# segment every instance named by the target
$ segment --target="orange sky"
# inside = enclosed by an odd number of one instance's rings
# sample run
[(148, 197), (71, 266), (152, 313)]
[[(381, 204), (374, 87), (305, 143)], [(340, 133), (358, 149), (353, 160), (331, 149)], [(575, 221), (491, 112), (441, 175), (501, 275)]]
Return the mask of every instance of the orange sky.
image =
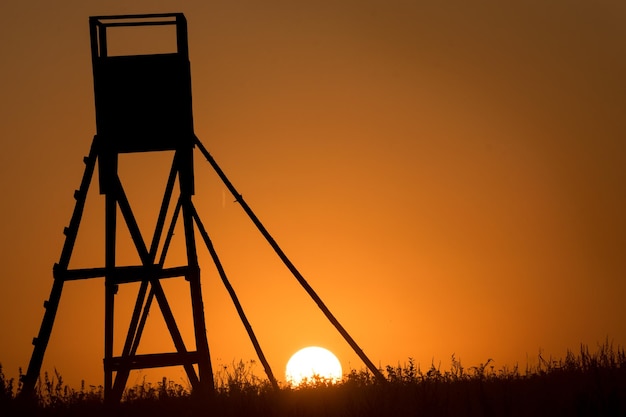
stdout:
[[(104, 1), (33, 2), (4, 1), (0, 6), (0, 135), (3, 151), (0, 155), (0, 224), (3, 270), (0, 280), (0, 362), (9, 377), (26, 368), (52, 283), (51, 267), (59, 257), (69, 219), (95, 127), (88, 26), (89, 15), (182, 11), (188, 19), (196, 133), (318, 294), (376, 364), (395, 364), (412, 357), (426, 369), (433, 358), (446, 369), (453, 353), (468, 367), (493, 358), (496, 367), (535, 359), (540, 349), (557, 358), (584, 342), (592, 347), (606, 339), (626, 345), (626, 256), (626, 7), (623, 1), (523, 1), (503, 2), (377, 1), (135, 1), (116, 6)], [(196, 160), (196, 204), (273, 369), (280, 379), (289, 356), (303, 346), (317, 344), (336, 352), (345, 368), (363, 366), (277, 259), (198, 153)], [(58, 369), (70, 385), (102, 383), (104, 281), (67, 282), (43, 369)], [(215, 366), (254, 358), (254, 351), (204, 248), (200, 248), (209, 342)], [(123, 158), (120, 170), (142, 224), (149, 225), (156, 214), (168, 162), (157, 154)], [(103, 265), (103, 200), (93, 186), (73, 259), (74, 266), (93, 267)], [(165, 285), (184, 335), (190, 336), (188, 288), (173, 281)], [(173, 349), (154, 309), (154, 323), (142, 346), (145, 353)], [(120, 316), (132, 306), (133, 286), (119, 291)], [(182, 368), (159, 371), (181, 380)], [(129, 382), (142, 380), (138, 372)]]

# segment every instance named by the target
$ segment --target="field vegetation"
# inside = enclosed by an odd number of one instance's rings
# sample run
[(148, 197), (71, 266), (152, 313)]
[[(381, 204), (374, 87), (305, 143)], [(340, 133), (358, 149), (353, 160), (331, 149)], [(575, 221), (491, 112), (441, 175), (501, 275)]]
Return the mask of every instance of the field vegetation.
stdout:
[(378, 383), (368, 371), (349, 371), (340, 383), (333, 384), (318, 377), (298, 387), (283, 386), (277, 391), (265, 380), (254, 375), (254, 363), (237, 363), (219, 370), (216, 375), (217, 390), (212, 398), (198, 398), (185, 387), (166, 379), (154, 384), (146, 382), (126, 390), (122, 403), (114, 405), (104, 404), (102, 386), (82, 386), (77, 389), (67, 387), (59, 373), (43, 375), (37, 387), (35, 397), (28, 400), (19, 397), (20, 381), (6, 378), (0, 366), (0, 416), (175, 416), (273, 416), (277, 417), (350, 416), (358, 417), (383, 416), (626, 416), (626, 355), (623, 348), (615, 348), (607, 342), (592, 352), (585, 346), (561, 359), (544, 358), (539, 354), (537, 365), (496, 369), (491, 360), (466, 368), (453, 355), (449, 369), (444, 370), (434, 364), (424, 370), (411, 359), (401, 365), (387, 366), (383, 371), (389, 383)]

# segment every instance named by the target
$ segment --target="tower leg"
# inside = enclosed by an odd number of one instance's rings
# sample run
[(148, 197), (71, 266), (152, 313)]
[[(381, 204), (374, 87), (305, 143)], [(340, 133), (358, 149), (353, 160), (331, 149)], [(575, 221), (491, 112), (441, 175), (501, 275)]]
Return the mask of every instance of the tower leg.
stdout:
[(26, 374), (22, 377), (22, 388), (20, 392), (20, 397), (29, 397), (33, 395), (35, 386), (41, 369), (46, 348), (49, 341), (57, 310), (58, 308), (64, 283), (62, 279), (55, 279), (49, 299), (43, 304), (46, 309), (38, 336), (33, 339), (34, 348)]
[[(135, 354), (143, 328), (152, 300), (153, 295), (151, 292), (146, 302), (146, 297), (149, 281), (142, 281), (138, 294), (126, 339), (122, 353), (122, 357), (127, 357)], [(130, 373), (130, 369), (117, 370), (111, 393), (114, 398), (121, 398)]]
[(49, 299), (44, 303), (45, 311), (38, 335), (33, 341), (34, 348), (26, 374), (22, 377), (22, 388), (19, 394), (21, 398), (32, 396), (41, 368), (46, 350), (50, 337), (58, 308), (65, 279), (64, 274), (67, 270), (73, 250), (84, 208), (86, 198), (92, 179), (98, 152), (99, 141), (96, 135), (92, 142), (89, 155), (84, 158), (85, 168), (79, 189), (75, 193), (76, 202), (69, 226), (64, 232), (66, 236), (59, 263), (54, 265), (53, 272), (54, 280)]
[(196, 349), (198, 353), (198, 366), (200, 383), (199, 387), (202, 395), (212, 395), (215, 389), (208, 342), (207, 337), (203, 302), (200, 279), (200, 271), (197, 256), (194, 231), (193, 210), (190, 195), (180, 196), (183, 200), (182, 205), (182, 211), (186, 243), (188, 262), (190, 272), (187, 278), (189, 280), (191, 297), (193, 320), (196, 345)]
[[(112, 400), (113, 378), (113, 370), (111, 366), (113, 355), (114, 321), (114, 300), (117, 289), (117, 285), (113, 283), (111, 277), (105, 275), (105, 318), (104, 341), (104, 391), (105, 401), (109, 402)], [(110, 271), (114, 270), (116, 259), (116, 222), (117, 206), (115, 197), (107, 193), (105, 204), (105, 268)]]

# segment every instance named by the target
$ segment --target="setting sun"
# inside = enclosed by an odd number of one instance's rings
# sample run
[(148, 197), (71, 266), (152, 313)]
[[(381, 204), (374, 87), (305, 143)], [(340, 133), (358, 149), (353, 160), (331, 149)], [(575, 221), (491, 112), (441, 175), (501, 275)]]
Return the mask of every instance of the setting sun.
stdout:
[(318, 377), (335, 382), (339, 381), (342, 376), (342, 368), (338, 359), (333, 353), (326, 349), (319, 347), (312, 346), (301, 349), (292, 356), (288, 362), (286, 368), (286, 376), (287, 382), (294, 386), (300, 385), (303, 381)]

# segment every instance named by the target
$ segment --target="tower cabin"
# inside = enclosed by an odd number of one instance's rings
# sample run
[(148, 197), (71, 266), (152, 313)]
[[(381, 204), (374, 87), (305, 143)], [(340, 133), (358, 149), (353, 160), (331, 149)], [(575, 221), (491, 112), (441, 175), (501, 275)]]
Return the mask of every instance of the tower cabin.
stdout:
[[(90, 17), (91, 46), (97, 132), (100, 145), (100, 187), (102, 195), (107, 193), (108, 181), (117, 169), (117, 154), (122, 153), (159, 151), (182, 151), (191, 158), (194, 142), (191, 90), (191, 80), (186, 19), (182, 13), (163, 14), (104, 16)], [(173, 31), (175, 36), (175, 51), (164, 53), (117, 55), (110, 53), (109, 35), (114, 29), (159, 25)], [(192, 187), (192, 172), (182, 178), (181, 185)]]

